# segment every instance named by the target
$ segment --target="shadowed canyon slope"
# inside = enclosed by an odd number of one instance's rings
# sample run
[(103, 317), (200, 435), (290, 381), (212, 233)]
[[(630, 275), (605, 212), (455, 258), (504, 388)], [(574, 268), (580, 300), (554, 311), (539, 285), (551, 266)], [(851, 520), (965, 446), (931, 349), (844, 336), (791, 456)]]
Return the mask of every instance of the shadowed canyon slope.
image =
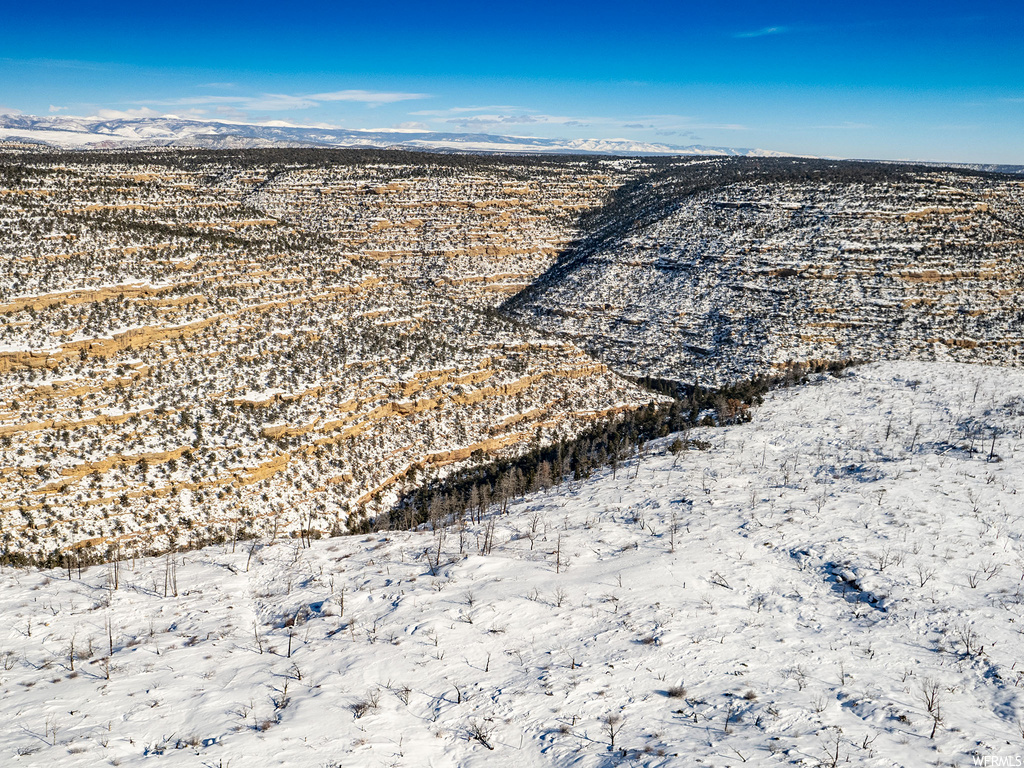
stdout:
[(530, 287), (508, 301), (504, 308), (515, 316), (584, 346), (623, 373), (719, 384), (769, 372), (792, 362), (825, 359), (911, 358), (1020, 364), (1024, 329), (1024, 184), (1018, 179), (936, 169), (812, 161), (733, 160), (684, 164), (622, 187), (603, 210), (591, 216), (593, 230)]

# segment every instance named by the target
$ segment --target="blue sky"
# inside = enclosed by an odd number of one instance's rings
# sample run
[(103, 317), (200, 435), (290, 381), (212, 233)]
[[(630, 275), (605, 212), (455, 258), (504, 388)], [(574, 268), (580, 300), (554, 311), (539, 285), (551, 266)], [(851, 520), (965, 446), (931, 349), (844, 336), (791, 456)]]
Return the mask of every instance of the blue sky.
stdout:
[(825, 156), (991, 162), (1024, 164), (1024, 14), (1019, 2), (793, 2), (789, 3), (585, 2), (477, 2), (249, 3), (185, 2), (169, 4), (139, 3), (7, 5), (0, 28), (0, 111), (79, 115), (176, 115), (250, 122), (280, 121), (351, 128), (417, 128), (571, 138), (623, 138), (670, 143), (754, 147)]

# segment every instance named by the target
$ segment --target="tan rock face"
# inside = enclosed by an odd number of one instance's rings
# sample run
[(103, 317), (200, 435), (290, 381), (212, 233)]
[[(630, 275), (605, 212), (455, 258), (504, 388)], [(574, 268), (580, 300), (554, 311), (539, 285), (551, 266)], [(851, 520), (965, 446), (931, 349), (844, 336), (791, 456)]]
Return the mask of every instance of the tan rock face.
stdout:
[(72, 156), (27, 166), (19, 182), (0, 190), (0, 482), (0, 555), (155, 551), (222, 538), (306, 529), (343, 531), (349, 515), (383, 509), (401, 489), (486, 453), (520, 451), (536, 441), (573, 435), (595, 417), (649, 401), (644, 394), (566, 341), (555, 342), (481, 311), (542, 272), (576, 231), (578, 212), (595, 206), (622, 178), (587, 167), (484, 168), (355, 165), (322, 170), (239, 167), (219, 161), (184, 169), (175, 157), (146, 165), (77, 164)]
[[(385, 263), (393, 276), (415, 286), (443, 286), (447, 294), (479, 307), (497, 306), (507, 294), (519, 291), (549, 267), (567, 243), (580, 234), (579, 215), (600, 206), (627, 176), (599, 165), (567, 167), (552, 166), (539, 167), (523, 186), (508, 186), (508, 169), (493, 169), (461, 174), (426, 173), (425, 167), (401, 169), (410, 176), (399, 183), (378, 184), (361, 169), (339, 168), (294, 171), (277, 176), (272, 183), (261, 188), (257, 196), (262, 207), (317, 231), (329, 233), (348, 251)], [(323, 205), (324, 196), (330, 195), (330, 205)]]

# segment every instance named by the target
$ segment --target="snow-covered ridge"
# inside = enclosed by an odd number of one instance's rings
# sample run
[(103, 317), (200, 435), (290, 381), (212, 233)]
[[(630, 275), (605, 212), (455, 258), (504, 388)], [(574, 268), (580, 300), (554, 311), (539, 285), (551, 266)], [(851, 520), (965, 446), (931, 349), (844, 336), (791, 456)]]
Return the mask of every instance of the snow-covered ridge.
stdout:
[(449, 523), (436, 529), (321, 540), (304, 549), (297, 541), (244, 543), (76, 572), (0, 570), (0, 710), (4, 724), (0, 763), (13, 766), (220, 765), (576, 766), (815, 765), (1010, 765), (1024, 750), (1024, 678), (1019, 668), (1024, 524), (1024, 373), (980, 366), (900, 363), (864, 366), (805, 388), (775, 392), (748, 425), (694, 431), (713, 448), (671, 455), (669, 436), (640, 462), (522, 500), (504, 516)]
[(627, 139), (552, 139), (472, 133), (455, 133), (401, 130), (353, 130), (281, 125), (261, 125), (185, 119), (169, 116), (160, 117), (107, 119), (69, 116), (40, 117), (21, 115), (0, 115), (0, 140), (35, 142), (63, 148), (84, 149), (171, 146), (230, 148), (286, 146), (360, 147), (457, 150), (469, 152), (566, 153), (646, 155), (787, 156), (783, 153), (768, 150), (640, 142)]

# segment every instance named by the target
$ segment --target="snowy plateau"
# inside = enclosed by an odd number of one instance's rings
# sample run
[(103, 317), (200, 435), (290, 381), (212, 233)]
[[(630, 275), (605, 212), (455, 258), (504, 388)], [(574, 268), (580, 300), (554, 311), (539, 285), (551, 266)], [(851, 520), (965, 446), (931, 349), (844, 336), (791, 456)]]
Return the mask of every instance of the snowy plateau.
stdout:
[(95, 117), (55, 116), (43, 117), (24, 115), (0, 114), (0, 139), (73, 149), (91, 149), (164, 146), (232, 149), (262, 147), (395, 147), (463, 152), (604, 154), (609, 155), (690, 155), (780, 157), (787, 154), (768, 150), (694, 145), (685, 146), (621, 139), (554, 139), (474, 133), (454, 133), (412, 130), (353, 130), (274, 124), (251, 124), (185, 119), (174, 116), (106, 119)]
[(476, 519), (442, 520), (415, 530), (300, 542), (268, 538), (72, 571), (0, 569), (0, 764), (7, 766), (465, 766), (1014, 765), (1024, 751), (1024, 670), (1021, 655), (1024, 620), (1024, 373), (1012, 369), (951, 363), (891, 362), (859, 366), (770, 394), (749, 424), (691, 430), (709, 449), (679, 451), (673, 434), (649, 444), (644, 456), (520, 500)]

